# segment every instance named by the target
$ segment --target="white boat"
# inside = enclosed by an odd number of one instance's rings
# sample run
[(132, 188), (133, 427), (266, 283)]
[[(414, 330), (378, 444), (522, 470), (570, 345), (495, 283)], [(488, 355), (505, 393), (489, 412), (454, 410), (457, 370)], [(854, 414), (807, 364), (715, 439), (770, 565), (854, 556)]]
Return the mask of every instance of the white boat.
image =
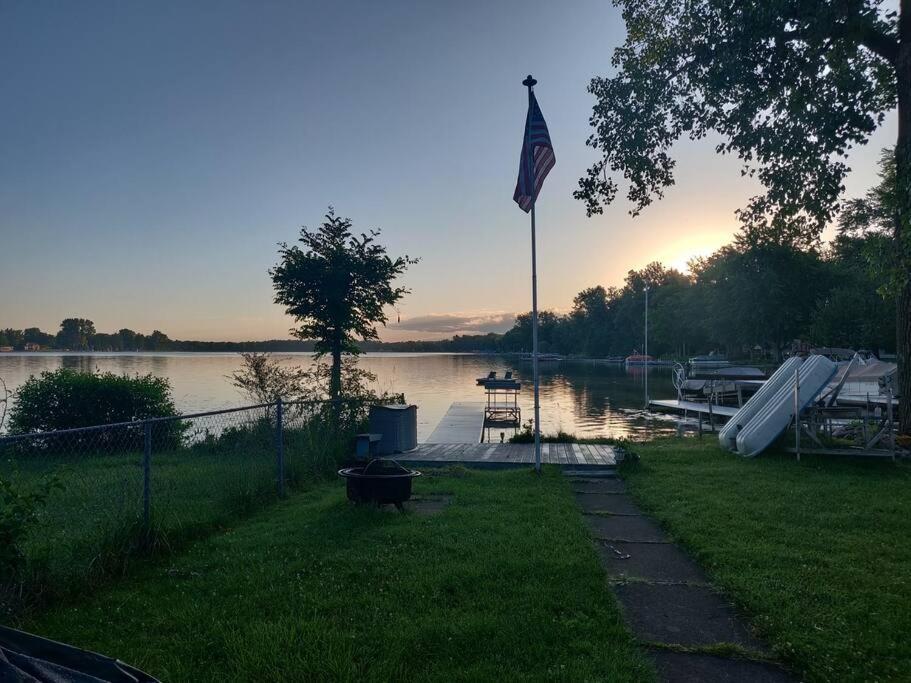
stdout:
[[(778, 390), (740, 430), (736, 438), (737, 452), (743, 457), (754, 457), (771, 445), (787, 428), (794, 416), (795, 404), (793, 382), (784, 382)], [(823, 356), (811, 356), (798, 368), (799, 391), (796, 407), (798, 411), (804, 409), (823, 391), (837, 371), (837, 365)]]
[(777, 391), (786, 384), (792, 387), (796, 368), (800, 367), (802, 360), (799, 356), (793, 356), (785, 361), (760, 388), (721, 429), (719, 433), (719, 441), (722, 447), (733, 451), (737, 449), (736, 438), (738, 433), (759, 411)]
[[(538, 353), (538, 363), (553, 362), (557, 362), (563, 359), (559, 354), (553, 353)], [(520, 358), (525, 361), (533, 361), (533, 354), (529, 353), (520, 353)]]
[(673, 365), (674, 361), (670, 361), (657, 359), (650, 355), (638, 354), (632, 354), (624, 359), (625, 366), (660, 366)]
[(720, 368), (730, 366), (730, 362), (723, 356), (712, 355), (695, 356), (689, 359), (689, 365), (693, 368), (699, 368), (703, 369), (708, 368)]
[(843, 385), (840, 389), (839, 396), (857, 398), (862, 398), (868, 396), (872, 398), (885, 397), (888, 392), (888, 388), (892, 387), (894, 393), (897, 373), (897, 364), (880, 361), (876, 359), (860, 360), (853, 367), (848, 367), (844, 376)]

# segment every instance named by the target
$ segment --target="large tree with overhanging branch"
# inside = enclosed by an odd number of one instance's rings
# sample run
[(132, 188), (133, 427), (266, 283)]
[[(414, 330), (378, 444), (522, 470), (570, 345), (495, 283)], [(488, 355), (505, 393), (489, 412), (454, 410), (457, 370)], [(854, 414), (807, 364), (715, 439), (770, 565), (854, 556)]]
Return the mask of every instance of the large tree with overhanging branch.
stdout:
[(627, 24), (627, 40), (613, 53), (614, 76), (593, 78), (588, 89), (597, 99), (591, 119), (594, 132), (587, 143), (603, 155), (580, 181), (575, 196), (585, 202), (590, 216), (615, 199), (619, 174), (628, 182), (627, 194), (634, 216), (674, 182), (671, 148), (683, 135), (696, 140), (712, 133), (720, 135), (717, 152), (736, 154), (743, 162), (743, 173), (758, 178), (766, 190), (738, 211), (746, 239), (753, 243), (774, 243), (799, 247), (814, 243), (839, 211), (849, 149), (865, 143), (891, 110), (897, 107), (896, 192), (892, 222), (896, 299), (901, 431), (911, 433), (911, 125), (911, 0), (899, 0), (898, 5), (874, 0), (615, 0)]

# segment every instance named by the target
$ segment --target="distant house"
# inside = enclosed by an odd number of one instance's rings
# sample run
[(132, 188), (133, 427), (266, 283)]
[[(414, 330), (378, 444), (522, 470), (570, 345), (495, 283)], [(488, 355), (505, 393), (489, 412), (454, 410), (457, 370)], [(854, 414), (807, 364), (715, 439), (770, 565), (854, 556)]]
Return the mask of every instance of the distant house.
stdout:
[(24, 346), (24, 351), (41, 351), (41, 345), (37, 343), (33, 342), (27, 342)]
[(15, 349), (11, 346), (0, 346), (0, 352), (13, 352)]

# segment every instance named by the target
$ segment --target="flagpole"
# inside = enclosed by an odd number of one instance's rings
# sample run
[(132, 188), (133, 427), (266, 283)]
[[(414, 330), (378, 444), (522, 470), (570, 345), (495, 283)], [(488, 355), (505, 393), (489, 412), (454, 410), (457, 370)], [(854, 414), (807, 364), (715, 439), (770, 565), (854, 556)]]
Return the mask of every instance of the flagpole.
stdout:
[[(535, 203), (533, 199), (530, 212), (531, 218), (531, 239), (532, 273), (532, 354), (534, 397), (534, 434), (535, 456), (535, 471), (540, 473), (541, 467), (540, 418), (539, 391), (538, 335), (537, 277), (536, 270), (536, 228)], [(532, 88), (538, 82), (530, 75), (522, 82), (528, 89), (529, 108), (532, 103)]]
[(649, 371), (648, 344), (648, 316), (649, 294), (649, 284), (647, 281), (644, 288), (645, 294), (645, 311), (644, 334), (645, 375), (644, 376), (645, 411), (649, 409), (648, 375)]

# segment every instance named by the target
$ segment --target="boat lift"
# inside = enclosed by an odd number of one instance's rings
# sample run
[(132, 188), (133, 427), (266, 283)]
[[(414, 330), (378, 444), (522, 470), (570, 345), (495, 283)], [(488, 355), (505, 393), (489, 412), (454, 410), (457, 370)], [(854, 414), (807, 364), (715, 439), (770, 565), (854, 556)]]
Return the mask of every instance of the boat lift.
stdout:
[[(897, 457), (907, 457), (911, 454), (897, 445), (893, 390), (891, 379), (886, 385), (887, 392), (884, 407), (868, 399), (865, 406), (854, 402), (842, 405), (838, 404), (838, 395), (844, 383), (843, 378), (830, 394), (798, 413), (792, 423), (794, 430), (794, 445), (784, 450), (795, 454), (799, 462), (801, 454), (828, 455), (847, 455), (871, 457), (887, 457), (895, 461)], [(794, 394), (799, 393), (799, 377), (795, 375), (794, 384)], [(804, 446), (803, 438), (808, 440), (808, 444)]]
[[(728, 367), (716, 369), (706, 369), (687, 375), (687, 369), (683, 364), (677, 363), (674, 368), (673, 384), (677, 392), (677, 399), (661, 399), (649, 401), (649, 407), (661, 410), (683, 412), (683, 422), (678, 423), (678, 434), (687, 429), (697, 428), (700, 438), (704, 430), (703, 423), (709, 432), (715, 432), (717, 418), (726, 419), (733, 417), (744, 404), (744, 389), (754, 392), (764, 384), (766, 375), (756, 368), (748, 367)], [(723, 405), (722, 399), (735, 392), (738, 406)], [(686, 399), (686, 391), (695, 389), (700, 396), (691, 399)], [(696, 425), (689, 424), (691, 414), (698, 421)]]
[(715, 393), (710, 385), (706, 384), (705, 399), (698, 402), (684, 400), (682, 382), (688, 380), (680, 370), (674, 378), (679, 393), (676, 400), (651, 401), (652, 406), (668, 409), (697, 414), (699, 418), (699, 433), (701, 437), (703, 416), (707, 414), (709, 429), (715, 432), (715, 416), (729, 418), (719, 433), (720, 445), (745, 457), (754, 457), (776, 442), (786, 431), (794, 434), (793, 446), (783, 448), (800, 458), (800, 454), (845, 455), (898, 458), (911, 456), (909, 452), (897, 445), (895, 411), (896, 402), (890, 378), (885, 396), (869, 397), (864, 402), (853, 396), (840, 400), (840, 393), (857, 358), (849, 364), (838, 381), (833, 382), (836, 366), (824, 356), (815, 355), (804, 360), (799, 357), (789, 358), (765, 383), (746, 378), (723, 378), (747, 385), (758, 384), (760, 390), (746, 402), (738, 395), (739, 408), (717, 405)]
[(485, 389), (486, 401), (484, 408), (484, 418), (482, 432), (482, 441), (490, 442), (491, 430), (498, 429), (512, 429), (515, 433), (521, 426), (521, 409), (518, 404), (518, 395), (521, 388), (521, 382), (512, 378), (510, 373), (509, 379), (487, 379), (483, 384)]

